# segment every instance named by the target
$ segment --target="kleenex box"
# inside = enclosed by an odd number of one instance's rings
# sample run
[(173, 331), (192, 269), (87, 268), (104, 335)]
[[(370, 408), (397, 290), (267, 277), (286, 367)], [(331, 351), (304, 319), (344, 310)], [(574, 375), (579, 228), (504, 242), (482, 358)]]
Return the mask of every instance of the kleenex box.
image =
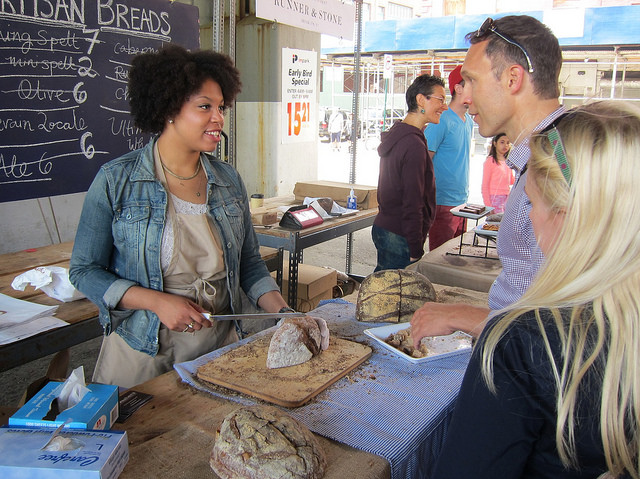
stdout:
[(97, 430), (110, 429), (118, 417), (119, 412), (118, 405), (118, 387), (114, 385), (96, 384), (87, 384), (89, 391), (75, 406), (58, 413), (54, 401), (60, 393), (63, 383), (51, 381), (46, 385), (9, 419), (9, 426), (44, 427), (57, 427), (70, 420), (64, 428), (77, 429), (90, 429)]
[(30, 477), (41, 479), (93, 479), (112, 479), (119, 476), (129, 459), (127, 435), (125, 431), (88, 431), (64, 429), (58, 434), (67, 445), (66, 450), (56, 451), (43, 450), (53, 436), (55, 429), (49, 428), (20, 428), (2, 427), (0, 431), (0, 476), (4, 479), (14, 479)]

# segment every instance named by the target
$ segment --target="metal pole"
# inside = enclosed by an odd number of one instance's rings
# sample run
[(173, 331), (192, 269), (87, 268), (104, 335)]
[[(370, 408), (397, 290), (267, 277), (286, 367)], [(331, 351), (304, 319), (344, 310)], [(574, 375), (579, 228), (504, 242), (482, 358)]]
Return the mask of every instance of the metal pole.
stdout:
[(610, 98), (613, 99), (615, 98), (616, 76), (617, 77), (618, 55), (618, 47), (614, 47), (615, 56), (614, 59), (612, 77), (611, 83)]
[[(356, 180), (356, 162), (357, 140), (357, 134), (359, 99), (360, 81), (359, 83), (361, 42), (362, 34), (362, 0), (355, 0), (356, 12), (356, 38), (354, 56), (355, 61), (354, 68), (354, 87), (352, 105), (353, 117), (352, 124), (351, 155), (349, 179), (349, 184), (355, 184)], [(352, 233), (347, 234), (346, 257), (346, 274), (351, 273), (353, 241)]]
[[(218, 52), (222, 52), (223, 44), (223, 24), (221, 24), (221, 18), (223, 22), (224, 0), (213, 0), (212, 5), (212, 50)], [(216, 157), (224, 161), (228, 161), (228, 155), (222, 155), (222, 147), (221, 142), (219, 142), (216, 151)], [(229, 138), (227, 135), (223, 135), (225, 140), (225, 150), (228, 150), (229, 142)]]
[[(236, 61), (236, 0), (231, 0), (229, 3), (229, 55), (235, 65)], [(229, 113), (229, 134), (230, 138), (229, 143), (229, 163), (236, 168), (236, 153), (235, 155), (236, 147), (236, 119), (235, 108), (232, 108)]]
[(214, 51), (221, 52), (223, 47), (223, 32), (224, 28), (222, 23), (221, 25), (221, 19), (223, 19), (224, 7), (224, 0), (213, 0), (212, 7), (212, 48)]

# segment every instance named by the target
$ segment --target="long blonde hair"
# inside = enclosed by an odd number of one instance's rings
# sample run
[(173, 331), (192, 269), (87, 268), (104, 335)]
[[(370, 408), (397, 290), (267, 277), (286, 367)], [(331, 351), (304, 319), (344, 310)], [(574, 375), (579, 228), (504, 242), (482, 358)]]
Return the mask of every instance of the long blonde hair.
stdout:
[[(586, 374), (596, 373), (594, 377), (601, 378), (600, 427), (605, 456), (610, 473), (615, 477), (625, 471), (639, 479), (640, 362), (640, 108), (626, 102), (600, 101), (574, 108), (557, 126), (566, 155), (571, 176), (569, 182), (563, 175), (547, 135), (542, 134), (531, 137), (531, 157), (528, 163), (528, 174), (542, 193), (544, 203), (556, 211), (565, 210), (565, 220), (556, 242), (546, 256), (545, 264), (527, 291), (487, 333), (482, 352), (483, 377), (495, 393), (493, 378), (493, 354), (498, 343), (509, 327), (525, 312), (534, 312), (555, 377), (557, 392), (556, 444), (564, 465), (576, 465), (575, 429), (579, 387)], [(542, 309), (551, 311), (561, 342), (561, 358), (554, 358), (540, 313)]]

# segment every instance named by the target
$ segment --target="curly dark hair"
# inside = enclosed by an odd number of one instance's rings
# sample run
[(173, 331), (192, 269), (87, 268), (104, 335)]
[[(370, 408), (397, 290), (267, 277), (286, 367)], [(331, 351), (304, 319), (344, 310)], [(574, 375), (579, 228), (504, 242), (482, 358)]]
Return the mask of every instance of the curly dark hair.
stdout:
[(438, 85), (444, 88), (445, 84), (442, 78), (426, 74), (422, 74), (416, 78), (406, 91), (405, 97), (409, 112), (416, 112), (418, 108), (418, 104), (416, 98), (417, 94), (421, 94), (426, 97), (432, 95), (434, 87)]
[(222, 91), (225, 106), (230, 107), (241, 89), (239, 72), (235, 67), (231, 58), (226, 55), (208, 50), (199, 50), (191, 52), (180, 46), (170, 43), (157, 52), (140, 54), (133, 58), (129, 75), (129, 101), (132, 115), (136, 126), (145, 132), (158, 133), (162, 131), (167, 120), (177, 115), (188, 98), (200, 89), (205, 81), (210, 79), (218, 83)]

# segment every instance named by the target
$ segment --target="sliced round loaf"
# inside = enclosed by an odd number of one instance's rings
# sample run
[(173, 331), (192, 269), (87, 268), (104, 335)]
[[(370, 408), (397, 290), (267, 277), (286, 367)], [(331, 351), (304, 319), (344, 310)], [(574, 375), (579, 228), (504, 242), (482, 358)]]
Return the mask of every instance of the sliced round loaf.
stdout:
[(375, 272), (364, 279), (360, 287), (357, 299), (356, 312), (356, 320), (364, 322), (407, 322), (411, 320), (414, 312), (426, 302), (436, 300), (436, 293), (432, 284), (424, 275), (410, 270), (399, 269), (395, 270), (384, 270)]
[(320, 353), (322, 349), (322, 334), (318, 322), (312, 317), (307, 316), (305, 317), (284, 319), (274, 334), (270, 342), (266, 364), (269, 369), (281, 368), (303, 363), (309, 360), (314, 356)]
[(259, 405), (239, 408), (225, 417), (216, 435), (216, 441), (211, 454), (210, 464), (215, 473), (223, 479), (319, 479), (323, 477), (327, 464), (325, 454), (317, 440), (305, 425), (294, 419), (275, 407)]

